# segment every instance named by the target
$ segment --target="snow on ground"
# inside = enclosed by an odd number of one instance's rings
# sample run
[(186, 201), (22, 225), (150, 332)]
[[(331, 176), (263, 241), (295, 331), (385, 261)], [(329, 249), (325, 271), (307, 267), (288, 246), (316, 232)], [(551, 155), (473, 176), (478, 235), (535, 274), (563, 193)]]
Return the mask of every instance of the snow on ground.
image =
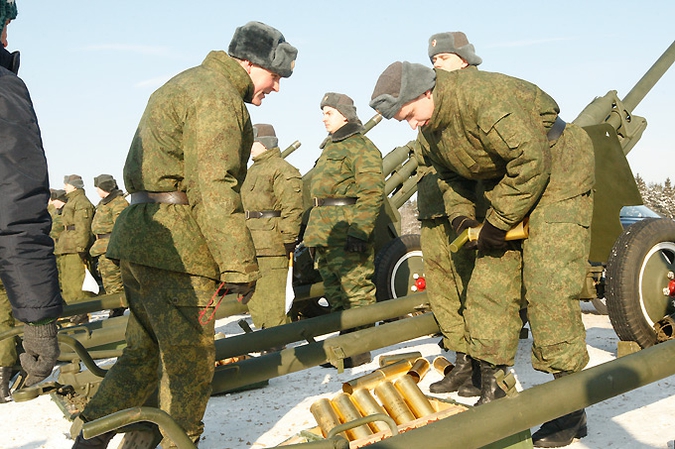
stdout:
[[(206, 430), (199, 445), (200, 449), (260, 449), (273, 447), (302, 430), (317, 425), (308, 408), (319, 398), (331, 398), (341, 391), (342, 383), (378, 367), (378, 355), (404, 352), (419, 351), (430, 361), (438, 355), (443, 355), (437, 345), (438, 337), (424, 337), (373, 352), (373, 362), (338, 375), (337, 370), (316, 367), (270, 380), (265, 388), (211, 397), (204, 419)], [(574, 442), (568, 449), (594, 449), (598, 448), (627, 449), (668, 448), (675, 436), (675, 396), (673, 398), (675, 375), (619, 396), (588, 408), (589, 432), (587, 437)], [(28, 402), (0, 404), (0, 449), (27, 449), (40, 448), (59, 449), (70, 448), (73, 442), (67, 437), (71, 423), (64, 418), (59, 407), (46, 395)], [(587, 343), (591, 358), (589, 367), (615, 359), (618, 340), (606, 316), (594, 314), (592, 306), (584, 304), (584, 320), (587, 330)], [(531, 339), (521, 340), (515, 367), (519, 390), (552, 380), (551, 376), (534, 371), (530, 365), (530, 351)], [(235, 316), (218, 321), (217, 330), (229, 335), (242, 332), (236, 323), (243, 316)], [(432, 368), (420, 383), (421, 390), (427, 393), (429, 384), (441, 378)], [(454, 393), (447, 396), (460, 402), (472, 404), (476, 398), (459, 398)], [(117, 436), (109, 447), (114, 448), (122, 436)]]

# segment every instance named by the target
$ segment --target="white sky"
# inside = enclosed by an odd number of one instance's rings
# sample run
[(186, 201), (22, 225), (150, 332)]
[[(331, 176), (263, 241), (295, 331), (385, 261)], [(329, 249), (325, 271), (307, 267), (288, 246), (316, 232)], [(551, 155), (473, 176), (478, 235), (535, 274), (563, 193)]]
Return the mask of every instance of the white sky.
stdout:
[[(82, 174), (90, 198), (94, 199), (93, 176), (109, 172), (122, 184), (122, 171), (128, 147), (150, 94), (173, 75), (200, 63), (210, 50), (227, 48), (235, 28), (254, 19), (277, 27), (299, 51), (295, 74), (281, 83), (281, 91), (267, 97), (261, 107), (250, 106), (253, 122), (273, 123), (283, 149), (297, 139), (303, 146), (288, 158), (304, 174), (319, 156), (319, 145), (326, 133), (320, 119), (319, 101), (327, 90), (350, 94), (364, 123), (375, 113), (367, 104), (378, 76), (392, 61), (403, 60), (428, 64), (427, 49), (428, 36), (438, 32), (464, 30), (484, 61), (480, 69), (506, 73), (534, 82), (558, 100), (563, 118), (570, 121), (595, 97), (616, 89), (622, 99), (674, 39), (675, 1), (645, 1), (638, 6), (633, 0), (541, 2), (483, 1), (479, 2), (341, 1), (250, 2), (150, 0), (87, 1), (17, 0), (20, 16), (9, 26), (9, 51), (20, 50), (22, 58), (20, 74), (30, 89), (43, 133), (52, 186), (61, 189), (64, 174)], [(675, 71), (673, 67), (634, 112), (647, 118), (650, 125), (629, 158), (633, 171), (649, 182), (661, 183), (668, 177), (673, 178), (672, 157), (675, 139), (670, 136)], [(382, 123), (368, 134), (383, 154), (415, 137), (407, 125), (391, 121)]]

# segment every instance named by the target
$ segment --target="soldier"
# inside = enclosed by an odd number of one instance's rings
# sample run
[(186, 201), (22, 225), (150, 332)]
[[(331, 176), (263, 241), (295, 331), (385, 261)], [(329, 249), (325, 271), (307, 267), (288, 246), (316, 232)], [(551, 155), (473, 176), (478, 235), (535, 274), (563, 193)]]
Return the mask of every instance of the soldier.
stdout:
[[(413, 129), (419, 128), (429, 144), (432, 162), (449, 187), (445, 194), (446, 204), (452, 212), (449, 219), (469, 219), (476, 205), (463, 193), (474, 191), (476, 180), (483, 180), (489, 208), (477, 241), (478, 252), (474, 269), (468, 285), (464, 315), (467, 331), (468, 353), (481, 364), (481, 395), (478, 406), (506, 395), (496, 384), (495, 373), (513, 365), (522, 321), (519, 315), (522, 291), (525, 295), (533, 338), (532, 361), (534, 369), (553, 374), (556, 378), (582, 370), (589, 360), (578, 298), (583, 285), (590, 244), (590, 226), (593, 205), (594, 159), (592, 143), (584, 130), (561, 120), (557, 103), (534, 84), (498, 73), (483, 72), (472, 68), (448, 72), (405, 62), (394, 62), (382, 73), (375, 87), (370, 105), (386, 118), (406, 120)], [(563, 447), (587, 434), (586, 413), (582, 409), (546, 423), (532, 436), (536, 447)], [(520, 242), (505, 242), (506, 232), (529, 216), (530, 238)]]
[(62, 189), (50, 189), (51, 194), (47, 208), (52, 220), (52, 224), (50, 232), (50, 236), (56, 245), (56, 243), (61, 233), (63, 232), (64, 228), (62, 220), (62, 209), (67, 201), (66, 191)]
[[(5, 403), (12, 400), (9, 385), (10, 380), (13, 375), (13, 368), (17, 361), (16, 337), (0, 340), (0, 403)], [(11, 305), (4, 285), (0, 281), (0, 334), (13, 329), (15, 325), (15, 321), (13, 317)]]
[[(363, 127), (356, 113), (356, 109), (351, 98), (343, 94), (330, 92), (325, 94), (320, 104), (323, 114), (323, 122), (330, 136), (322, 146), (322, 153), (312, 171), (311, 194), (313, 204), (304, 238), (307, 247), (316, 248), (316, 265), (323, 279), (325, 295), (333, 310), (345, 310), (375, 303), (375, 286), (372, 280), (374, 268), (373, 229), (384, 199), (384, 182), (381, 153), (369, 139), (363, 135)], [(370, 353), (364, 353), (345, 359), (344, 367), (355, 367), (371, 361)]]
[[(124, 197), (124, 193), (119, 189), (116, 181), (110, 174), (102, 174), (94, 178), (94, 185), (101, 200), (98, 204), (92, 221), (91, 228), (92, 233), (95, 237), (95, 241), (89, 251), (90, 255), (97, 261), (96, 266), (102, 280), (104, 289), (106, 294), (122, 293), (123, 287), (119, 265), (107, 258), (105, 254), (108, 245), (108, 241), (113, 229), (114, 223), (120, 214), (129, 204)], [(121, 307), (110, 310), (109, 317), (122, 316), (125, 308)]]
[(37, 118), (27, 87), (17, 75), (19, 67), (19, 52), (7, 52), (7, 26), (17, 15), (16, 3), (12, 0), (0, 0), (0, 134), (0, 178), (2, 182), (0, 189), (0, 275), (10, 304), (0, 305), (1, 314), (6, 317), (11, 303), (11, 315), (17, 320), (24, 323), (23, 343), (24, 353), (20, 355), (21, 364), (28, 374), (26, 384), (30, 386), (50, 375), (59, 355), (56, 321), (62, 311), (62, 299), (59, 289), (53, 242), (49, 236), (51, 221), (46, 205), (50, 196), (47, 165)]
[(284, 291), (285, 293), (289, 259), (293, 254), (298, 238), (303, 210), (302, 183), (300, 172), (289, 163), (282, 158), (274, 128), (268, 124), (253, 125), (255, 138), (251, 150), (252, 164), (241, 187), (241, 195), (246, 217), (246, 224), (252, 235), (261, 276), (257, 283), (255, 291), (248, 306), (254, 324), (259, 329), (277, 326), (290, 322), (285, 310)]
[[(198, 441), (203, 429), (202, 418), (209, 398), (215, 365), (214, 328), (214, 294), (216, 289), (239, 294), (241, 302), (248, 303), (259, 275), (253, 243), (247, 227), (239, 193), (253, 141), (253, 129), (245, 103), (260, 105), (267, 94), (279, 91), (281, 77), (291, 77), (297, 53), (278, 30), (260, 22), (250, 22), (236, 30), (227, 51), (211, 51), (202, 63), (175, 76), (151, 95), (130, 148), (124, 168), (125, 188), (131, 195), (131, 205), (118, 216), (108, 247), (106, 257), (119, 260), (129, 312), (126, 350), (104, 378), (97, 392), (79, 416), (86, 422), (132, 406), (142, 406), (158, 387), (158, 406), (171, 416), (193, 441)], [(87, 440), (79, 433), (73, 448), (105, 448), (114, 434), (109, 433)], [(176, 446), (165, 437), (163, 448)]]
[[(91, 232), (91, 225), (94, 213), (94, 206), (85, 195), (84, 183), (80, 175), (73, 174), (64, 177), (64, 188), (68, 202), (62, 207), (62, 221), (64, 229), (55, 246), (55, 253), (57, 257), (59, 275), (63, 297), (67, 304), (75, 303), (93, 297), (92, 293), (82, 289), (85, 274), (85, 270), (89, 270), (91, 266), (89, 255), (89, 250), (93, 240), (93, 236)], [(79, 314), (71, 317), (69, 321), (73, 324), (79, 324), (88, 322), (88, 314)]]
[[(474, 264), (475, 252), (467, 247), (453, 255), (448, 245), (467, 227), (478, 225), (476, 218), (482, 211), (471, 211), (469, 220), (449, 221), (443, 198), (448, 186), (438, 175), (429, 158), (428, 146), (420, 132), (415, 147), (415, 155), (418, 161), (418, 218), (421, 222), (421, 245), (424, 256), (425, 275), (427, 282), (427, 295), (433, 312), (443, 335), (442, 348), (456, 352), (455, 367), (442, 380), (429, 385), (432, 393), (458, 392), (459, 396), (476, 396), (480, 394), (480, 370), (477, 362), (466, 354), (463, 313), (466, 289)], [(451, 71), (478, 66), (482, 61), (463, 32), (447, 32), (435, 34), (429, 38), (428, 54), (434, 68)]]

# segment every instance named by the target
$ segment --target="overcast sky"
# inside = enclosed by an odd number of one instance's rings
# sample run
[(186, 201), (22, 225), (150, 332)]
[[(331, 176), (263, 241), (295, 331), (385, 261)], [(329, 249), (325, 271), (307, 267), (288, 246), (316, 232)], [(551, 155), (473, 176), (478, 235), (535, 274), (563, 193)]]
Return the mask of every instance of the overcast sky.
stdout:
[[(110, 172), (122, 184), (122, 170), (129, 145), (150, 94), (172, 76), (201, 62), (210, 50), (227, 48), (236, 27), (255, 19), (278, 28), (299, 51), (294, 76), (281, 81), (281, 92), (269, 95), (260, 107), (249, 106), (253, 122), (273, 123), (283, 149), (297, 139), (303, 144), (288, 160), (306, 173), (320, 154), (318, 147), (326, 134), (318, 107), (323, 93), (330, 91), (346, 93), (354, 99), (363, 123), (375, 113), (367, 104), (378, 76), (392, 61), (401, 60), (429, 64), (427, 53), (428, 37), (437, 32), (464, 30), (484, 61), (480, 69), (501, 72), (532, 81), (558, 100), (562, 118), (571, 122), (591, 99), (616, 89), (621, 99), (674, 40), (675, 1), (644, 1), (639, 5), (627, 0), (542, 2), (467, 1), (463, 2), (360, 1), (307, 1), (277, 2), (143, 0), (89, 1), (17, 0), (19, 16), (9, 27), (9, 50), (21, 50), (21, 75), (31, 92), (42, 130), (52, 186), (61, 189), (64, 174), (82, 174), (90, 198), (94, 199), (93, 176)], [(675, 86), (675, 68), (671, 69), (634, 112), (647, 118), (649, 126), (629, 157), (632, 169), (648, 182), (660, 182), (675, 176), (673, 157), (675, 147), (673, 102)], [(368, 134), (383, 154), (415, 137), (407, 124), (390, 121), (380, 124)]]

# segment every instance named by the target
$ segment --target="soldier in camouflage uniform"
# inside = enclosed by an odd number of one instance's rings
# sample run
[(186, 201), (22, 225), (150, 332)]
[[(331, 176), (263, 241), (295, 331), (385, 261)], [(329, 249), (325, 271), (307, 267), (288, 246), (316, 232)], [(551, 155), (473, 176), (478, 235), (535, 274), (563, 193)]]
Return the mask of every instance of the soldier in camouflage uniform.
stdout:
[[(259, 105), (268, 93), (279, 90), (280, 77), (291, 77), (297, 52), (278, 30), (259, 22), (250, 22), (236, 30), (227, 51), (211, 51), (202, 63), (177, 75), (152, 94), (131, 145), (124, 168), (125, 188), (130, 193), (131, 205), (118, 216), (108, 247), (107, 258), (119, 259), (129, 312), (126, 334), (127, 345), (122, 355), (106, 375), (96, 393), (79, 417), (84, 421), (89, 421), (129, 407), (140, 406), (158, 389), (159, 408), (168, 413), (193, 441), (198, 441), (203, 429), (202, 419), (210, 395), (215, 363), (214, 330), (214, 300), (217, 289), (238, 294), (242, 302), (248, 302), (259, 276), (252, 239), (246, 225), (240, 195), (253, 138), (252, 124), (245, 103)], [(80, 432), (73, 448), (105, 448), (113, 436), (111, 432), (86, 441)], [(176, 446), (169, 438), (163, 438), (163, 448)]]
[(246, 224), (250, 231), (254, 244), (261, 277), (257, 283), (255, 292), (248, 304), (249, 311), (256, 327), (260, 329), (281, 325), (290, 322), (285, 310), (285, 297), (286, 283), (289, 264), (289, 254), (292, 258), (298, 237), (303, 210), (302, 179), (299, 171), (282, 158), (273, 126), (266, 124), (253, 125), (255, 138), (251, 151), (253, 165), (249, 168), (241, 189), (242, 201), (246, 216)]
[[(475, 205), (465, 193), (474, 189), (477, 180), (482, 180), (490, 206), (477, 241), (478, 251), (475, 267), (468, 285), (464, 317), (467, 328), (468, 354), (480, 361), (482, 384), (479, 405), (504, 396), (495, 379), (496, 371), (513, 365), (521, 322), (519, 315), (521, 295), (524, 291), (533, 338), (532, 353), (533, 368), (559, 377), (582, 370), (589, 360), (579, 302), (590, 245), (590, 226), (593, 206), (594, 160), (592, 141), (582, 129), (559, 118), (559, 107), (553, 99), (534, 84), (498, 73), (483, 72), (471, 67), (453, 72), (435, 71), (418, 64), (395, 62), (382, 73), (373, 92), (371, 106), (387, 118), (407, 121), (413, 129), (419, 128), (429, 144), (433, 164), (449, 187), (444, 196), (452, 220), (459, 217), (466, 219), (474, 214)], [(587, 434), (586, 414), (583, 409), (546, 423), (532, 436), (536, 447), (564, 446)], [(530, 237), (520, 242), (505, 242), (505, 233), (529, 216)]]
[[(55, 245), (55, 250), (63, 299), (69, 304), (78, 302), (94, 296), (91, 292), (81, 290), (85, 276), (85, 269), (90, 270), (91, 262), (89, 255), (89, 250), (93, 241), (93, 235), (91, 231), (91, 224), (94, 213), (94, 207), (85, 194), (83, 179), (77, 174), (64, 176), (64, 188), (66, 192), (67, 202), (62, 209), (62, 215), (63, 231)], [(70, 317), (70, 322), (74, 324), (80, 324), (88, 321), (88, 314), (81, 314)]]
[(62, 209), (67, 201), (67, 198), (65, 190), (59, 189), (51, 189), (51, 194), (47, 209), (52, 219), (52, 224), (50, 232), (50, 236), (56, 244), (60, 235), (64, 229), (62, 219)]
[[(102, 174), (94, 178), (94, 185), (101, 200), (98, 204), (92, 221), (91, 230), (96, 239), (89, 252), (97, 262), (96, 266), (102, 280), (104, 289), (106, 294), (118, 293), (123, 291), (123, 285), (119, 265), (107, 258), (105, 254), (115, 221), (121, 213), (129, 204), (124, 197), (124, 193), (119, 189), (116, 181), (110, 174)], [(109, 317), (121, 316), (126, 308), (121, 307), (110, 310)]]
[[(374, 250), (372, 242), (374, 226), (384, 198), (384, 182), (381, 153), (369, 139), (362, 134), (363, 127), (356, 114), (352, 99), (345, 95), (331, 92), (324, 95), (320, 105), (323, 111), (323, 121), (330, 135), (322, 148), (322, 153), (312, 171), (311, 194), (313, 204), (304, 238), (305, 246), (316, 248), (316, 265), (323, 279), (325, 295), (333, 310), (343, 310), (375, 303), (375, 286), (372, 279), (374, 272)], [(370, 353), (365, 353), (345, 360), (345, 367), (356, 366), (370, 361)]]

